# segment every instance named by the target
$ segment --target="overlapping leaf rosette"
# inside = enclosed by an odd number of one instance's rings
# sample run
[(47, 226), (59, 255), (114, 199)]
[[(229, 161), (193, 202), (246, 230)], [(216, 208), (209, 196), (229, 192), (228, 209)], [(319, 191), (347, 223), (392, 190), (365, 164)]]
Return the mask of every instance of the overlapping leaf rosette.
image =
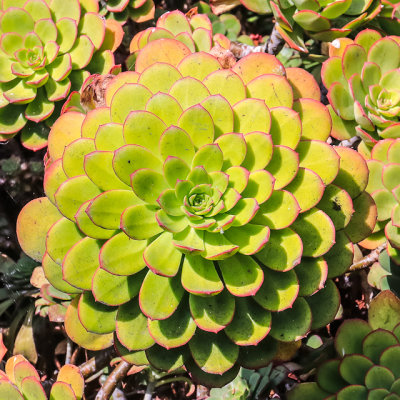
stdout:
[[(386, 255), (382, 255), (383, 263), (375, 263), (371, 269), (370, 278), (370, 282), (375, 286), (387, 285), (387, 276), (391, 275), (394, 269), (394, 274), (398, 275), (396, 270), (400, 270), (398, 264), (400, 264), (400, 162), (400, 139), (389, 138), (389, 139), (380, 140), (372, 149), (370, 158), (366, 160), (370, 172), (368, 185), (366, 189), (372, 196), (377, 206), (377, 222), (372, 235), (360, 243), (364, 248), (373, 249), (387, 242), (387, 248), (385, 253), (392, 258), (392, 262), (386, 259)], [(393, 285), (397, 286), (397, 281), (394, 277), (389, 279)]]
[(383, 37), (376, 31), (368, 29), (361, 32), (357, 35), (354, 41), (347, 38), (335, 40), (330, 46), (330, 58), (324, 62), (322, 69), (322, 80), (328, 91), (328, 96), (333, 123), (332, 136), (340, 140), (345, 140), (359, 134), (363, 141), (359, 149), (368, 159), (373, 145), (381, 139), (400, 137), (400, 99), (399, 95), (400, 81), (400, 52), (399, 37), (395, 36)]
[(276, 27), (278, 31), (290, 46), (299, 51), (307, 52), (303, 38), (305, 33), (310, 37), (322, 41), (332, 41), (335, 39), (347, 36), (357, 28), (371, 21), (378, 15), (382, 8), (381, 1), (377, 0), (353, 0), (325, 1), (311, 0), (307, 1), (297, 0), (271, 0), (270, 5), (277, 22)]
[(61, 101), (67, 97), (71, 90), (78, 90), (86, 78), (92, 73), (107, 73), (114, 65), (114, 57), (112, 51), (121, 43), (123, 31), (120, 25), (108, 24), (97, 14), (98, 8), (97, 0), (82, 0), (82, 4), (77, 0), (66, 1), (62, 0), (42, 0), (12, 1), (4, 0), (0, 6), (0, 141), (8, 140), (22, 129), (22, 141), (26, 147), (36, 150), (47, 145), (47, 130), (39, 122), (46, 120), (53, 114), (57, 117), (61, 107)]
[[(22, 400), (26, 399), (47, 400), (48, 398), (42, 385), (40, 377), (38, 372), (32, 364), (21, 355), (17, 355), (8, 359), (5, 366), (5, 372), (0, 370), (0, 397), (5, 400)], [(77, 366), (68, 364), (63, 366), (59, 371), (56, 382), (52, 385), (49, 398), (52, 400), (81, 400), (84, 392), (84, 380)]]
[(368, 322), (358, 319), (347, 320), (341, 326), (336, 334), (335, 343), (338, 358), (326, 362), (319, 367), (317, 371), (316, 382), (300, 384), (292, 391), (288, 393), (288, 400), (302, 400), (306, 399), (319, 400), (396, 400), (400, 399), (400, 301), (391, 291), (383, 291), (371, 302), (368, 314)]
[[(209, 52), (216, 44), (225, 49), (229, 49), (230, 45), (230, 40), (225, 36), (220, 33), (216, 33), (213, 37), (213, 29), (211, 21), (206, 14), (196, 14), (190, 17), (184, 16), (186, 15), (176, 9), (175, 11), (164, 13), (157, 21), (155, 28), (149, 28), (138, 33), (134, 36), (130, 44), (131, 57), (136, 58), (139, 51), (149, 43), (161, 39), (174, 39), (183, 43), (191, 52), (200, 51)], [(164, 50), (167, 54), (168, 49)], [(155, 59), (158, 56), (154, 55)]]
[(103, 1), (97, 0), (100, 6), (99, 14), (104, 16), (108, 19), (112, 19), (124, 25), (129, 18), (138, 23), (149, 21), (154, 18), (155, 9), (154, 0), (109, 0), (105, 2)]
[(364, 190), (367, 184), (368, 172), (364, 159), (353, 149), (331, 147), (326, 142), (331, 130), (329, 112), (319, 101), (320, 89), (310, 73), (296, 68), (285, 69), (275, 57), (264, 53), (252, 54), (237, 62), (232, 69), (223, 69), (216, 58), (204, 52), (193, 53), (182, 43), (172, 39), (150, 42), (138, 55), (135, 72), (121, 73), (111, 81), (105, 92), (105, 106), (83, 114), (72, 111), (62, 115), (53, 126), (49, 137), (48, 156), (44, 187), (47, 197), (32, 200), (19, 215), (17, 231), (23, 250), (42, 263), (47, 279), (58, 289), (75, 296), (66, 313), (65, 328), (72, 340), (89, 349), (102, 349), (114, 344), (122, 357), (134, 363), (149, 363), (160, 370), (172, 370), (184, 365), (196, 380), (211, 386), (221, 386), (234, 378), (240, 366), (251, 368), (266, 365), (282, 347), (304, 337), (310, 329), (326, 325), (335, 317), (340, 303), (338, 291), (330, 278), (343, 273), (353, 261), (353, 245), (371, 232), (375, 224), (376, 210), (372, 199)]

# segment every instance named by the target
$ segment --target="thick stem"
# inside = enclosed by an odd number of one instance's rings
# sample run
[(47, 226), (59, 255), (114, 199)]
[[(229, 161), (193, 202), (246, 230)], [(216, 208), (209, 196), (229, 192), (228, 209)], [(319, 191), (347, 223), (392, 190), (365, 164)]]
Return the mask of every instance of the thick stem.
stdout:
[(360, 137), (356, 136), (355, 136), (351, 138), (350, 139), (341, 141), (338, 145), (338, 146), (347, 147), (351, 148), (353, 145), (357, 143), (361, 140)]
[(103, 351), (80, 366), (80, 371), (85, 379), (98, 371), (102, 369), (108, 364), (112, 357), (114, 352), (113, 348), (110, 348), (104, 351)]
[(378, 261), (380, 253), (387, 247), (387, 243), (383, 244), (372, 251), (365, 257), (359, 261), (353, 264), (349, 267), (348, 271), (353, 271), (361, 269), (368, 267), (374, 263), (374, 262)]
[(279, 33), (276, 28), (275, 24), (274, 27), (268, 40), (267, 40), (265, 52), (269, 54), (274, 55), (278, 54), (282, 48), (284, 46), (285, 42), (281, 35)]
[(66, 351), (65, 364), (69, 364), (71, 359), (72, 353), (73, 344), (70, 338), (68, 337), (67, 336)]
[(126, 376), (128, 372), (131, 367), (131, 364), (125, 361), (121, 361), (108, 377), (100, 389), (96, 396), (95, 400), (107, 400), (110, 398), (118, 383), (120, 381)]
[(270, 36), (266, 43), (256, 46), (254, 46), (238, 42), (231, 42), (230, 50), (234, 56), (238, 59), (240, 59), (252, 53), (263, 52), (273, 55), (278, 54), (284, 45), (285, 43), (283, 39), (279, 33), (274, 26)]
[(154, 391), (156, 384), (157, 383), (153, 380), (149, 380), (143, 400), (152, 400)]

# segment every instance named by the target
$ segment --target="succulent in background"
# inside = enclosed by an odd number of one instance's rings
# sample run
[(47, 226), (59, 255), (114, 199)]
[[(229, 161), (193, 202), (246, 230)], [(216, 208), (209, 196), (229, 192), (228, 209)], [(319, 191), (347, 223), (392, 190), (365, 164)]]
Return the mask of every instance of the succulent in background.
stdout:
[(210, 0), (210, 4), (213, 12), (217, 15), (224, 13), (240, 5), (242, 5), (251, 11), (258, 14), (264, 14), (271, 13), (271, 8), (269, 4), (270, 2), (266, 0)]
[[(229, 50), (230, 44), (230, 40), (225, 36), (219, 33), (213, 37), (213, 29), (211, 21), (206, 14), (195, 14), (190, 18), (181, 12), (177, 10), (164, 13), (157, 21), (155, 28), (149, 28), (138, 33), (134, 36), (130, 44), (130, 49), (131, 55), (127, 63), (129, 67), (133, 65), (140, 50), (149, 43), (156, 40), (165, 39), (169, 40), (174, 39), (182, 43), (185, 49), (189, 49), (191, 53), (202, 51), (206, 52), (210, 52), (212, 48), (216, 45), (220, 46), (224, 49)], [(168, 46), (165, 50), (159, 49), (168, 54)], [(154, 55), (155, 59), (158, 56)]]
[(129, 18), (138, 23), (148, 21), (154, 18), (155, 6), (153, 0), (110, 0), (106, 1), (102, 0), (97, 0), (100, 7), (99, 14), (106, 17), (108, 19), (112, 19), (124, 25)]
[(35, 294), (35, 314), (38, 314), (42, 317), (48, 317), (51, 322), (63, 322), (68, 307), (72, 299), (70, 295), (55, 288), (51, 285), (45, 276), (43, 268), (38, 265), (33, 272), (31, 282), (32, 286), (40, 290), (41, 293)]
[[(331, 41), (338, 38), (347, 36), (353, 31), (364, 24), (368, 23), (378, 15), (382, 7), (380, 0), (353, 0), (331, 1), (323, 1), (313, 0), (309, 1), (289, 0), (272, 0), (260, 3), (269, 3), (276, 20), (276, 28), (280, 34), (289, 45), (299, 51), (307, 52), (303, 37), (303, 31), (311, 38), (322, 41)], [(260, 1), (258, 0), (247, 0), (245, 6), (254, 11)]]
[(349, 139), (357, 134), (363, 141), (358, 149), (369, 159), (371, 147), (381, 139), (400, 137), (400, 96), (399, 92), (400, 84), (399, 71), (400, 61), (400, 52), (399, 37), (392, 36), (382, 38), (381, 34), (376, 31), (368, 29), (360, 32), (354, 40), (346, 38), (338, 39), (331, 43), (329, 48), (330, 58), (324, 62), (322, 69), (322, 80), (328, 91), (328, 96), (333, 124), (332, 135), (339, 140)]
[(44, 0), (12, 1), (5, 0), (0, 7), (0, 66), (0, 141), (8, 140), (22, 130), (21, 138), (25, 147), (35, 150), (46, 147), (48, 131), (44, 125), (38, 123), (47, 119), (48, 125), (54, 120), (49, 117), (57, 117), (61, 108), (60, 101), (66, 98), (71, 90), (78, 90), (86, 78), (92, 73), (107, 73), (114, 65), (113, 51), (122, 39), (122, 28), (105, 22), (96, 12), (98, 5), (95, 0), (85, 2), (85, 11), (78, 0), (53, 0), (49, 3)]
[(393, 35), (400, 35), (400, 18), (399, 2), (395, 0), (381, 0), (383, 8), (379, 15), (378, 20), (379, 24), (384, 31), (388, 34)]
[(198, 13), (202, 14), (206, 14), (210, 20), (212, 24), (212, 31), (214, 35), (223, 35), (227, 37), (230, 41), (236, 41), (244, 43), (251, 45), (254, 45), (253, 40), (247, 35), (239, 35), (242, 28), (239, 20), (234, 14), (225, 13), (219, 16), (215, 15), (212, 11), (210, 5), (203, 1), (198, 1), (200, 2), (194, 4), (193, 7), (197, 7)]
[[(380, 290), (390, 290), (398, 296), (400, 296), (400, 262), (399, 258), (394, 256), (392, 248), (389, 245), (389, 249), (385, 250), (380, 253), (378, 261), (373, 264), (370, 269), (368, 275), (368, 283), (372, 286)], [(389, 253), (393, 255), (391, 257)]]
[[(391, 288), (400, 296), (398, 280), (400, 259), (400, 148), (400, 139), (390, 139), (381, 140), (373, 147), (367, 160), (367, 164), (369, 169), (369, 179), (366, 191), (371, 194), (377, 206), (377, 223), (372, 235), (359, 244), (368, 249), (373, 249), (387, 242), (387, 247), (384, 253), (381, 254), (379, 261), (372, 266), (369, 276), (369, 280), (372, 285), (381, 288)], [(387, 259), (390, 255), (391, 260)]]
[[(8, 359), (5, 366), (5, 372), (0, 371), (0, 398), (10, 400), (21, 400), (25, 399), (46, 400), (48, 399), (42, 386), (40, 376), (34, 366), (21, 355), (15, 355)], [(77, 366), (73, 365), (64, 365), (59, 371), (56, 382), (52, 385), (50, 393), (49, 399), (54, 400), (81, 400), (84, 392), (84, 380)]]
[(360, 244), (367, 248), (373, 249), (388, 240), (389, 254), (396, 258), (400, 258), (400, 163), (400, 139), (394, 139), (390, 138), (379, 141), (372, 149), (370, 158), (367, 161), (369, 172), (369, 179), (366, 191), (371, 194), (377, 206), (377, 224), (372, 235)]
[[(364, 191), (369, 174), (364, 159), (353, 149), (329, 146), (326, 142), (331, 130), (330, 113), (320, 101), (319, 86), (310, 74), (298, 68), (285, 68), (274, 56), (263, 53), (252, 54), (239, 61), (230, 69), (223, 69), (216, 58), (204, 52), (194, 52), (178, 40), (166, 38), (149, 42), (138, 54), (135, 72), (124, 72), (112, 79), (106, 88), (104, 105), (87, 113), (69, 112), (62, 115), (53, 126), (50, 135), (44, 185), (46, 196), (32, 201), (21, 211), (16, 230), (23, 250), (36, 260), (41, 260), (46, 277), (55, 288), (74, 296), (65, 316), (65, 328), (71, 339), (87, 349), (98, 350), (114, 345), (125, 360), (139, 365), (149, 363), (157, 369), (171, 371), (184, 365), (194, 379), (210, 386), (221, 386), (235, 378), (240, 366), (259, 369), (307, 334), (311, 328), (323, 327), (335, 318), (340, 302), (338, 290), (330, 278), (342, 274), (353, 262), (353, 245), (370, 234), (375, 224), (376, 209), (371, 197)], [(173, 20), (188, 23), (178, 13), (169, 13)]]
[(316, 382), (304, 383), (299, 385), (292, 391), (288, 393), (288, 400), (302, 400), (306, 399), (321, 400), (325, 399), (356, 400), (378, 399), (387, 400), (395, 400), (400, 398), (400, 301), (391, 291), (383, 291), (371, 302), (368, 314), (369, 322), (358, 319), (347, 320), (343, 323), (336, 334), (335, 345), (338, 357), (323, 364), (317, 370)]

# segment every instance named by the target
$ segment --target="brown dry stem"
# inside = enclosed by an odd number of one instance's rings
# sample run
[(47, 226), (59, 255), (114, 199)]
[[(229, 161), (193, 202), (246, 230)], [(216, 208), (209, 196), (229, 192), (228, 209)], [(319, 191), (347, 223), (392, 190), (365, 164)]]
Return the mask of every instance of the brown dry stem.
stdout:
[(132, 365), (125, 361), (121, 361), (115, 369), (113, 370), (104, 383), (97, 394), (95, 400), (108, 400), (114, 391), (117, 385), (127, 374), (131, 366)]
[(274, 26), (270, 36), (266, 43), (256, 46), (254, 46), (238, 42), (231, 42), (230, 50), (237, 59), (240, 59), (252, 53), (263, 52), (273, 55), (278, 54), (284, 45), (285, 43), (282, 37), (279, 33)]
[(110, 348), (104, 351), (103, 351), (90, 359), (84, 363), (80, 367), (80, 371), (83, 377), (87, 378), (98, 371), (104, 368), (110, 361), (112, 357), (114, 352), (113, 348)]
[(349, 272), (366, 268), (373, 264), (374, 262), (378, 261), (380, 253), (385, 249), (386, 249), (387, 245), (388, 244), (384, 243), (372, 251), (366, 256), (359, 261), (351, 265), (348, 270)]

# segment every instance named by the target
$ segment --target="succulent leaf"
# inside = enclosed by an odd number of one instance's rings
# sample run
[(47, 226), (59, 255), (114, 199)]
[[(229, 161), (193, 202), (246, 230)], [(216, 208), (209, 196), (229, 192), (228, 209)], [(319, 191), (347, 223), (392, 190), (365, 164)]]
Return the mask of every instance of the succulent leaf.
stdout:
[(319, 400), (332, 398), (343, 399), (383, 399), (398, 398), (400, 394), (399, 387), (396, 380), (399, 374), (397, 359), (400, 349), (399, 339), (395, 332), (398, 325), (400, 300), (391, 291), (384, 291), (372, 300), (369, 312), (369, 322), (356, 319), (345, 321), (340, 327), (336, 335), (335, 344), (338, 358), (324, 363), (318, 368), (316, 382), (300, 384), (287, 394), (289, 400), (303, 399), (306, 394), (308, 398)]

